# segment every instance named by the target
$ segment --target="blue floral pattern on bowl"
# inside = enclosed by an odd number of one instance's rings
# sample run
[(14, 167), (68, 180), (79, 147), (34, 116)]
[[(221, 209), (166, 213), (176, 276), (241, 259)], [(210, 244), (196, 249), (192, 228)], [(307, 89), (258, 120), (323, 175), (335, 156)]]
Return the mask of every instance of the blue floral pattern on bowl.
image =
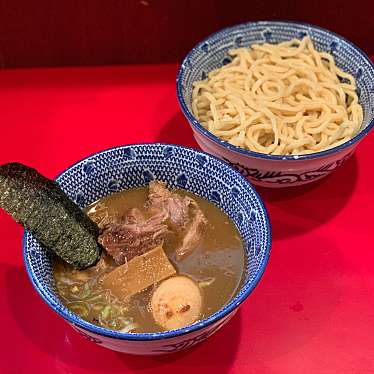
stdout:
[(102, 328), (81, 319), (61, 304), (56, 294), (52, 271), (51, 257), (29, 232), (25, 232), (23, 247), (24, 260), (27, 271), (34, 286), (46, 303), (66, 320), (85, 337), (94, 342), (119, 351), (138, 354), (158, 354), (186, 348), (208, 337), (233, 315), (238, 307), (252, 291), (258, 282), (267, 264), (270, 248), (271, 238), (270, 225), (266, 211), (260, 198), (245, 178), (224, 162), (212, 156), (192, 149), (174, 145), (156, 144), (141, 144), (115, 148), (95, 154), (77, 163), (69, 168), (58, 177), (57, 181), (65, 192), (83, 208), (83, 207), (112, 192), (146, 185), (153, 179), (165, 181), (172, 188), (184, 188), (211, 201), (228, 214), (237, 226), (245, 244), (247, 258), (244, 284), (236, 296), (222, 309), (208, 318), (182, 329), (158, 333), (132, 334), (119, 332)]

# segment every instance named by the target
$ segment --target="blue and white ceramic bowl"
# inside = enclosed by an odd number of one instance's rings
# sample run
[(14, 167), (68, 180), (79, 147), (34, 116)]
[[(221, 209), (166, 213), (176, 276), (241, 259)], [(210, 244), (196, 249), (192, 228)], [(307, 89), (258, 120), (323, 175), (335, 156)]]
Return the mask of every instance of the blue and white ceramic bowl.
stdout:
[[(190, 124), (196, 139), (202, 149), (223, 159), (229, 163), (252, 182), (259, 185), (270, 187), (284, 187), (305, 184), (324, 177), (340, 166), (348, 158), (352, 155), (357, 145), (372, 129), (374, 125), (374, 65), (366, 55), (360, 49), (344, 38), (334, 33), (318, 27), (302, 23), (270, 21), (252, 22), (227, 28), (213, 34), (202, 41), (191, 50), (182, 62), (177, 78), (177, 95), (182, 111)], [(192, 86), (193, 82), (206, 78), (208, 72), (228, 62), (227, 51), (232, 48), (247, 47), (252, 44), (265, 42), (276, 43), (294, 38), (302, 38), (309, 34), (317, 49), (331, 53), (339, 67), (353, 75), (356, 79), (359, 99), (364, 111), (364, 121), (360, 132), (349, 141), (332, 149), (308, 155), (294, 156), (273, 156), (242, 149), (220, 139), (209, 132), (196, 120), (192, 113), (191, 106)]]
[(36, 290), (45, 302), (87, 339), (111, 349), (132, 354), (147, 355), (155, 355), (173, 352), (188, 348), (206, 339), (230, 320), (239, 306), (253, 290), (259, 281), (267, 264), (271, 242), (271, 231), (267, 213), (260, 198), (245, 178), (221, 160), (202, 152), (180, 146), (163, 144), (139, 144), (110, 149), (93, 155), (75, 164), (62, 173), (57, 179), (63, 190), (82, 208), (95, 201), (113, 192), (146, 185), (153, 179), (165, 181), (171, 187), (183, 188), (209, 200), (226, 212), (236, 225), (244, 241), (247, 261), (245, 272), (245, 280), (238, 294), (222, 309), (208, 318), (181, 329), (158, 333), (123, 333), (99, 327), (83, 320), (63, 306), (57, 295), (52, 274), (51, 258), (30, 233), (25, 232), (23, 246), (24, 260), (28, 274)]

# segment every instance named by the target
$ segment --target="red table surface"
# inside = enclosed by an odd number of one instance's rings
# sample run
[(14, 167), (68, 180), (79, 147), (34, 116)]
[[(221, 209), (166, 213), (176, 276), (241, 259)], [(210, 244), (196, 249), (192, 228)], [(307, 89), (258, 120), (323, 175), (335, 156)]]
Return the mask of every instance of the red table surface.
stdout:
[[(23, 266), (21, 251), (22, 228), (4, 213), (0, 211), (0, 373), (59, 373), (127, 373), (131, 372), (154, 373), (286, 373), (374, 373), (374, 329), (373, 214), (374, 208), (373, 135), (363, 141), (355, 155), (340, 169), (322, 181), (304, 187), (278, 190), (258, 189), (267, 206), (273, 227), (273, 242), (270, 260), (262, 280), (231, 322), (207, 341), (187, 351), (168, 356), (151, 358), (125, 355), (94, 345), (76, 333), (41, 300), (33, 289)], [(175, 91), (176, 65), (48, 69), (0, 71), (1, 142), (0, 163), (20, 161), (36, 168), (52, 178), (69, 165), (91, 153), (111, 147), (129, 143), (162, 141), (197, 147), (190, 130), (178, 107)]]

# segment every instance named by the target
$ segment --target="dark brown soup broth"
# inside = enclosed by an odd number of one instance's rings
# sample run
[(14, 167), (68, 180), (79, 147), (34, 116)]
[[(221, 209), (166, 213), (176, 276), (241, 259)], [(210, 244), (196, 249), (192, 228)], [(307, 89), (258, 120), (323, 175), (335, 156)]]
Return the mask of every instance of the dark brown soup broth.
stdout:
[[(193, 253), (178, 262), (175, 257), (175, 253), (178, 237), (172, 236), (166, 240), (163, 246), (167, 255), (179, 274), (188, 276), (197, 282), (202, 292), (203, 298), (203, 306), (200, 319), (204, 319), (217, 311), (230, 301), (240, 286), (244, 271), (245, 259), (242, 240), (237, 229), (225, 213), (208, 201), (195, 195), (182, 190), (177, 190), (178, 194), (191, 196), (199, 205), (208, 221), (208, 226), (203, 239)], [(104, 270), (93, 268), (83, 271), (76, 271), (61, 261), (56, 261), (54, 269), (57, 290), (63, 303), (70, 309), (88, 321), (107, 328), (128, 332), (142, 333), (147, 332), (157, 332), (163, 329), (154, 322), (150, 307), (150, 299), (157, 284), (151, 286), (139, 293), (124, 300), (119, 300), (102, 287), (101, 281), (102, 275), (118, 266), (104, 253), (105, 259), (108, 265)], [(147, 199), (148, 187), (137, 188), (112, 194), (100, 200), (85, 209), (88, 213), (99, 206), (106, 208), (109, 214), (123, 214), (131, 208), (137, 208), (145, 212), (144, 205)]]

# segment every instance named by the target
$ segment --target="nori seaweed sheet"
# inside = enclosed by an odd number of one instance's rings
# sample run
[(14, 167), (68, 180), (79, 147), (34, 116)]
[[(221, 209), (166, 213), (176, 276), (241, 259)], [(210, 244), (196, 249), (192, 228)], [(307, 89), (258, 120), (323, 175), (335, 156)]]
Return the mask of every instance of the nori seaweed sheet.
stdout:
[(9, 213), (14, 219), (28, 230), (46, 247), (51, 250), (58, 256), (78, 269), (83, 269), (95, 264), (99, 259), (101, 252), (101, 247), (97, 240), (99, 230), (95, 223), (68, 197), (56, 182), (43, 176), (34, 169), (19, 163), (11, 163), (0, 166), (0, 207)]

